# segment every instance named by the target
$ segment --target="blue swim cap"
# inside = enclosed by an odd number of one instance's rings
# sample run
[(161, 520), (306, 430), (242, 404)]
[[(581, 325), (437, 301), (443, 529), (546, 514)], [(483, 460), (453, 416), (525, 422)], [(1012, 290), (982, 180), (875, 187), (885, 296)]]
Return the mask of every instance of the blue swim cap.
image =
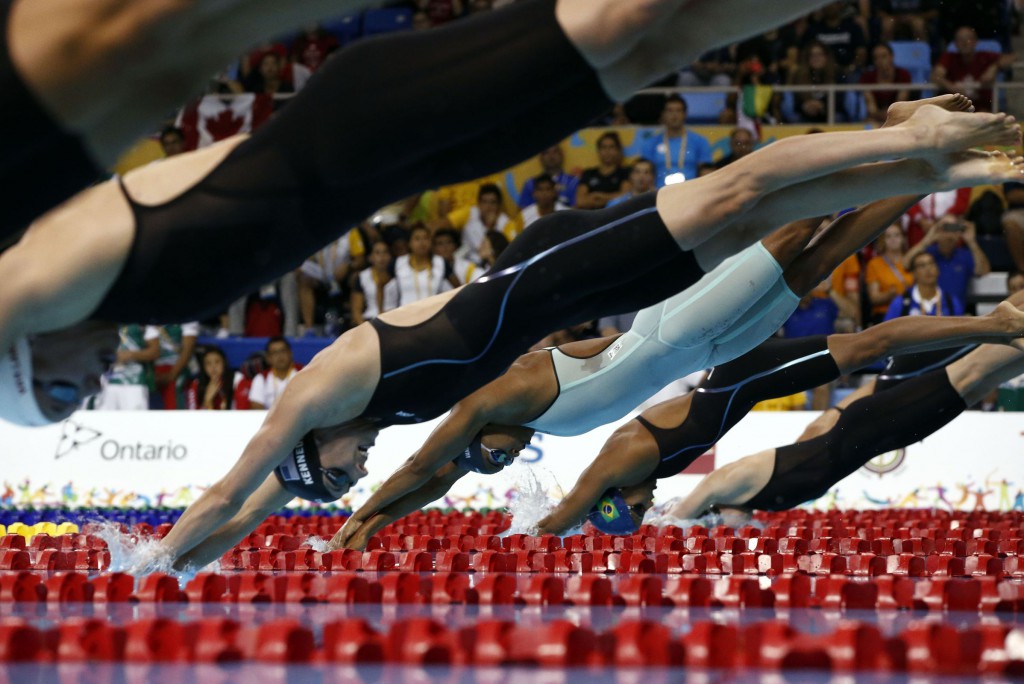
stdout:
[(482, 445), (479, 434), (473, 441), (455, 461), (464, 470), (485, 474), (494, 474), (501, 471), (506, 466), (513, 462), (515, 457), (502, 450), (490, 449)]
[(624, 501), (620, 489), (613, 488), (606, 491), (602, 497), (586, 517), (596, 529), (605, 534), (618, 535), (635, 534), (639, 528), (634, 521), (628, 504)]

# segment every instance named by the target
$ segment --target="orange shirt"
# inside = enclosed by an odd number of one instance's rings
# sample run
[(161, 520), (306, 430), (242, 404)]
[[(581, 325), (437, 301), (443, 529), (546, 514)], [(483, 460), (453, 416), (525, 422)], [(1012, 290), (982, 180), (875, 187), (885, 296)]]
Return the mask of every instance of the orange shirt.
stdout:
[(845, 260), (833, 272), (832, 277), (832, 290), (840, 294), (850, 296), (859, 296), (860, 290), (860, 279), (861, 265), (857, 254), (852, 254)]
[[(891, 262), (880, 256), (875, 256), (868, 262), (865, 273), (865, 281), (869, 287), (872, 282), (878, 283), (879, 291), (886, 292), (895, 289), (898, 295), (902, 295), (914, 282), (913, 276), (904, 269), (901, 262)], [(888, 304), (872, 306), (873, 313), (885, 313), (888, 308)]]

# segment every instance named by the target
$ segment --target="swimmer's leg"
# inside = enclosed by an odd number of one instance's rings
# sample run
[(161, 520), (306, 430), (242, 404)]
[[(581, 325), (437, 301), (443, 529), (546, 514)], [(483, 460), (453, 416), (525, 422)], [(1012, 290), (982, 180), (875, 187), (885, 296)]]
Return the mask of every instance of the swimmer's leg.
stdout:
[(960, 187), (1018, 181), (1024, 177), (1024, 159), (1011, 159), (1002, 153), (968, 151), (929, 160), (912, 159), (880, 164), (868, 164), (818, 178), (783, 189), (766, 197), (751, 210), (748, 218), (730, 230), (718, 232), (696, 247), (694, 253), (704, 268), (712, 267), (737, 250), (745, 247), (780, 225), (808, 216), (816, 216), (894, 196), (916, 194), (924, 195)]

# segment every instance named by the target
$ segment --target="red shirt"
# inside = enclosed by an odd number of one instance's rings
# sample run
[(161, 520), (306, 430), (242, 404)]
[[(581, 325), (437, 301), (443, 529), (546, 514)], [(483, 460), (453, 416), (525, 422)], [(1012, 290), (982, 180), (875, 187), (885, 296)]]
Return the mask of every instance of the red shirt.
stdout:
[[(898, 93), (899, 88), (894, 90), (883, 90), (871, 91), (877, 106), (880, 110), (885, 110), (892, 104), (897, 101)], [(911, 74), (905, 69), (895, 66), (895, 70), (893, 83), (898, 84), (908, 84), (912, 82)], [(864, 73), (860, 79), (860, 84), (879, 84), (877, 71), (871, 70)]]
[[(1001, 58), (1001, 54), (990, 52), (976, 52), (973, 59), (970, 63), (965, 63), (958, 52), (946, 52), (940, 58), (938, 63), (946, 70), (946, 77), (950, 82), (957, 83), (968, 81), (980, 83), (982, 75), (994, 64), (998, 63)], [(992, 88), (965, 88), (963, 93), (972, 99), (978, 111), (991, 111), (992, 103)]]

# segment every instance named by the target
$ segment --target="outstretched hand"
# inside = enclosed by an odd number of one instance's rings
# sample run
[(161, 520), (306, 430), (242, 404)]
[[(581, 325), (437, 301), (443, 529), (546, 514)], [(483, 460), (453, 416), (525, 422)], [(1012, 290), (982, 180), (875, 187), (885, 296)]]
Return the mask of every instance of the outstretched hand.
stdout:
[(351, 543), (362, 525), (362, 521), (357, 519), (354, 515), (348, 518), (348, 519), (331, 540), (328, 545), (328, 551), (349, 548), (354, 548)]

